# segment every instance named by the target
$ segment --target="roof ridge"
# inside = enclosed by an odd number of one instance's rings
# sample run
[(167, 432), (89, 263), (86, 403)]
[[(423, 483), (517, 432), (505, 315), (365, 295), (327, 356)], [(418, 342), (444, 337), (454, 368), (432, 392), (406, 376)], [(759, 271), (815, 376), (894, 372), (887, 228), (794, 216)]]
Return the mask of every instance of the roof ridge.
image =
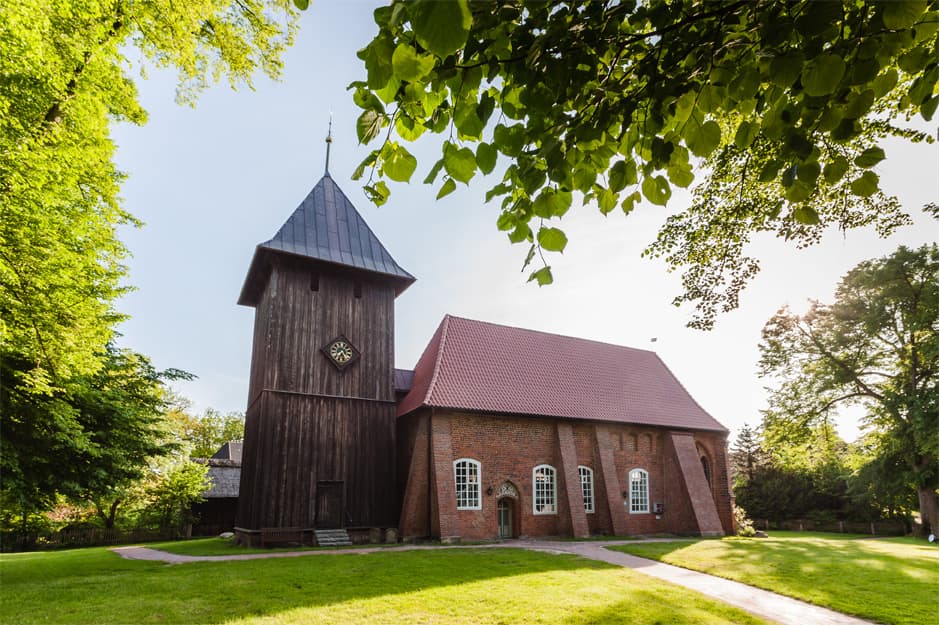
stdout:
[(565, 339), (581, 341), (603, 345), (616, 348), (648, 353), (658, 356), (658, 353), (653, 350), (644, 349), (600, 340), (581, 337), (562, 334), (555, 332), (550, 332), (511, 325), (491, 322), (453, 315), (447, 314), (445, 317), (473, 323), (515, 330), (527, 333), (549, 336)]
[(441, 324), (441, 334), (434, 362), (434, 367), (430, 382), (422, 403), (429, 404), (437, 381), (441, 366), (442, 359), (447, 337), (451, 315), (445, 314)]

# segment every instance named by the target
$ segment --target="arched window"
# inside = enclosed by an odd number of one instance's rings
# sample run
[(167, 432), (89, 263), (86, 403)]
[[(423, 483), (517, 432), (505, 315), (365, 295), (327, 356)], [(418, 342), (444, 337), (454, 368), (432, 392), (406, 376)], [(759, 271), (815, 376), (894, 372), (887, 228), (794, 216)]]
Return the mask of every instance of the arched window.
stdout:
[(581, 484), (585, 513), (592, 513), (595, 511), (594, 500), (594, 477), (592, 469), (584, 466), (578, 466), (578, 470)]
[(648, 472), (641, 468), (637, 468), (630, 471), (629, 476), (629, 495), (630, 493), (629, 507), (630, 513), (649, 513), (649, 483)]
[(477, 460), (465, 458), (454, 461), (454, 469), (457, 510), (481, 510), (480, 486), (481, 480), (481, 465)]
[(556, 514), (556, 501), (557, 497), (556, 492), (556, 472), (555, 468), (549, 465), (538, 465), (533, 470), (533, 511), (534, 515)]
[(705, 477), (710, 488), (712, 485), (712, 474), (710, 464), (707, 457), (702, 455), (700, 458)]

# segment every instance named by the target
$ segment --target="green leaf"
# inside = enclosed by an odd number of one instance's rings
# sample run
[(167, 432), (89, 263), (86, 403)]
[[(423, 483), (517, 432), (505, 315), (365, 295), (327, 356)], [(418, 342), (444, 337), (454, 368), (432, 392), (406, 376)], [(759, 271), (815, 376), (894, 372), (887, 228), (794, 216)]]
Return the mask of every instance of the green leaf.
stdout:
[(477, 138), (481, 136), (484, 126), (483, 122), (477, 115), (475, 106), (471, 106), (465, 103), (461, 103), (456, 109), (454, 116), (454, 122), (459, 132), (466, 137)]
[(939, 106), (939, 95), (936, 95), (925, 101), (920, 108), (920, 112), (924, 120), (931, 121), (934, 114)]
[(363, 112), (358, 118), (356, 128), (358, 137), (360, 144), (367, 144), (378, 135), (386, 120), (385, 115), (381, 114), (374, 110), (370, 109)]
[(713, 120), (709, 120), (699, 125), (694, 119), (689, 121), (685, 128), (685, 139), (688, 149), (697, 156), (702, 157), (707, 157), (717, 148), (720, 143), (721, 137), (721, 129), (717, 122)]
[(575, 189), (584, 193), (589, 192), (596, 180), (597, 175), (596, 170), (586, 162), (574, 168), (572, 175), (572, 181)]
[(598, 202), (601, 213), (605, 215), (609, 213), (616, 208), (617, 202), (617, 195), (608, 189), (601, 189), (598, 194)]
[(401, 182), (409, 182), (417, 166), (417, 159), (412, 155), (403, 147), (397, 144), (390, 144), (392, 147), (389, 154), (384, 157), (382, 167), (384, 174), (394, 181)]
[(546, 266), (532, 273), (529, 277), (528, 282), (537, 281), (539, 286), (545, 286), (553, 283), (553, 277), (549, 266)]
[(504, 154), (511, 157), (517, 157), (521, 152), (524, 146), (525, 138), (524, 129), (521, 125), (505, 126), (500, 124), (495, 127), (493, 135), (494, 143), (499, 150)]
[(802, 72), (805, 61), (802, 52), (792, 51), (779, 56), (774, 57), (770, 63), (769, 70), (769, 76), (772, 83), (781, 87), (787, 88), (792, 85)]
[(511, 243), (518, 243), (527, 240), (531, 240), (531, 230), (527, 223), (519, 223), (513, 231), (507, 235)]
[(433, 166), (428, 174), (423, 181), (424, 184), (432, 184), (443, 167), (444, 165), (444, 161), (442, 157)]
[(738, 127), (734, 140), (736, 147), (742, 150), (750, 146), (759, 134), (760, 130), (759, 125), (746, 120), (743, 120)]
[(456, 184), (452, 178), (447, 178), (438, 193), (436, 199), (438, 200), (453, 192), (456, 188)]
[(848, 159), (840, 155), (834, 158), (833, 160), (826, 164), (823, 170), (823, 177), (828, 184), (834, 184), (841, 180), (849, 167)]
[[(364, 61), (367, 71), (367, 82), (369, 87), (376, 90), (381, 90), (386, 87), (393, 76), (391, 58), (394, 51), (392, 40), (386, 36), (379, 36), (364, 48), (358, 51), (357, 56)], [(390, 102), (390, 98), (383, 98), (384, 102)], [(379, 98), (384, 94), (379, 92)]]
[(468, 183), (475, 173), (477, 165), (475, 156), (471, 150), (467, 148), (459, 148), (448, 141), (444, 146), (444, 168), (451, 177), (463, 183)]
[(630, 160), (626, 161), (620, 160), (614, 164), (609, 173), (609, 187), (612, 192), (617, 193), (623, 189), (628, 185), (634, 184), (638, 181), (637, 168), (634, 161)]
[(403, 113), (399, 113), (395, 122), (395, 129), (401, 138), (407, 141), (415, 141), (426, 131), (426, 127), (422, 124), (413, 120)]
[(821, 223), (820, 217), (813, 207), (803, 205), (797, 208), (793, 212), (793, 217), (797, 222), (808, 225), (816, 225)]
[(690, 164), (685, 164), (680, 166), (676, 165), (669, 166), (666, 170), (667, 175), (669, 180), (678, 187), (685, 188), (691, 185), (694, 180), (694, 175), (692, 170)]
[(370, 200), (377, 206), (383, 205), (391, 194), (383, 180), (378, 182), (378, 183), (364, 187), (364, 189)]
[(869, 197), (877, 192), (879, 188), (879, 176), (875, 173), (871, 171), (865, 171), (861, 176), (853, 181), (850, 186), (852, 193), (860, 197)]
[(476, 153), (476, 161), (479, 168), (484, 174), (490, 173), (496, 165), (498, 152), (492, 145), (481, 141), (477, 146)]
[(642, 183), (642, 193), (650, 203), (657, 205), (665, 206), (671, 195), (671, 190), (667, 180), (662, 176), (646, 176)]
[(857, 156), (854, 160), (855, 165), (865, 169), (869, 169), (875, 166), (880, 162), (885, 159), (885, 153), (883, 149), (875, 146), (864, 150), (861, 154)]
[(537, 238), (539, 245), (544, 249), (548, 251), (558, 252), (562, 252), (566, 246), (568, 241), (567, 237), (564, 232), (556, 228), (551, 228), (543, 227), (538, 230)]
[(379, 155), (379, 150), (372, 150), (369, 154), (356, 168), (351, 176), (352, 180), (359, 180), (362, 176), (366, 168), (374, 165)]
[(927, 9), (927, 4), (926, 0), (903, 1), (899, 0), (893, 0), (882, 4), (884, 8), (882, 18), (884, 24), (888, 29), (895, 30), (907, 29), (913, 26), (919, 19)]
[(821, 172), (821, 166), (816, 162), (809, 162), (807, 163), (799, 164), (797, 167), (797, 175), (798, 179), (810, 185), (814, 186), (817, 179)]
[(472, 19), (467, 0), (418, 0), (407, 5), (411, 25), (418, 42), (426, 49), (443, 58), (463, 47), (467, 40), (472, 23)]
[(499, 216), (497, 220), (497, 228), (501, 231), (509, 231), (516, 227), (517, 223), (517, 218), (514, 212), (508, 211), (504, 211)]
[(637, 191), (629, 195), (622, 201), (621, 206), (624, 213), (627, 215), (633, 211), (637, 202), (641, 201), (642, 195)]
[(400, 80), (405, 81), (414, 82), (419, 81), (425, 77), (433, 70), (435, 62), (434, 57), (428, 54), (419, 54), (414, 47), (406, 43), (401, 43), (395, 49), (392, 58), (392, 65), (394, 76)]
[(807, 63), (802, 73), (802, 85), (806, 93), (811, 96), (823, 96), (831, 94), (836, 90), (844, 75), (846, 68), (844, 60), (838, 55), (826, 53), (818, 56)]
[(311, 0), (293, 0), (293, 3), (296, 8), (304, 12), (309, 6)]
[(552, 188), (545, 188), (534, 201), (532, 205), (532, 209), (535, 215), (542, 218), (561, 217), (569, 210), (572, 200), (571, 193), (559, 192)]
[(814, 189), (814, 186), (808, 184), (801, 180), (794, 180), (786, 189), (785, 196), (788, 201), (794, 203), (802, 202), (810, 197)]

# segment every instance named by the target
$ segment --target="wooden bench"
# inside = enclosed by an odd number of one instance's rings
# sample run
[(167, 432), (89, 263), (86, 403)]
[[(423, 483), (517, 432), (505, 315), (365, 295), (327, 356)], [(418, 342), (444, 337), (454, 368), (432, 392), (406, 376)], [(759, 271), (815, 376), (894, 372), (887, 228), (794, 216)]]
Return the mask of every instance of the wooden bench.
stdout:
[(286, 528), (260, 528), (260, 543), (262, 547), (295, 543), (300, 544), (304, 544), (304, 529), (296, 527), (290, 527)]

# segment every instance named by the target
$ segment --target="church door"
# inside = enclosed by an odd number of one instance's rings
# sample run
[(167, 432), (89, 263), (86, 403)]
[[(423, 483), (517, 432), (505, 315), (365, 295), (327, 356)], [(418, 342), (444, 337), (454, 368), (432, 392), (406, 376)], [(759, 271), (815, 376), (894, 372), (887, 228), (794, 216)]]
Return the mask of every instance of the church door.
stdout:
[(497, 506), (498, 516), (498, 523), (499, 537), (503, 539), (512, 538), (514, 534), (513, 529), (513, 507), (514, 503), (512, 499), (508, 498), (500, 498)]
[(318, 481), (317, 485), (316, 504), (316, 529), (334, 529), (343, 527), (342, 517), (344, 483), (340, 481)]

